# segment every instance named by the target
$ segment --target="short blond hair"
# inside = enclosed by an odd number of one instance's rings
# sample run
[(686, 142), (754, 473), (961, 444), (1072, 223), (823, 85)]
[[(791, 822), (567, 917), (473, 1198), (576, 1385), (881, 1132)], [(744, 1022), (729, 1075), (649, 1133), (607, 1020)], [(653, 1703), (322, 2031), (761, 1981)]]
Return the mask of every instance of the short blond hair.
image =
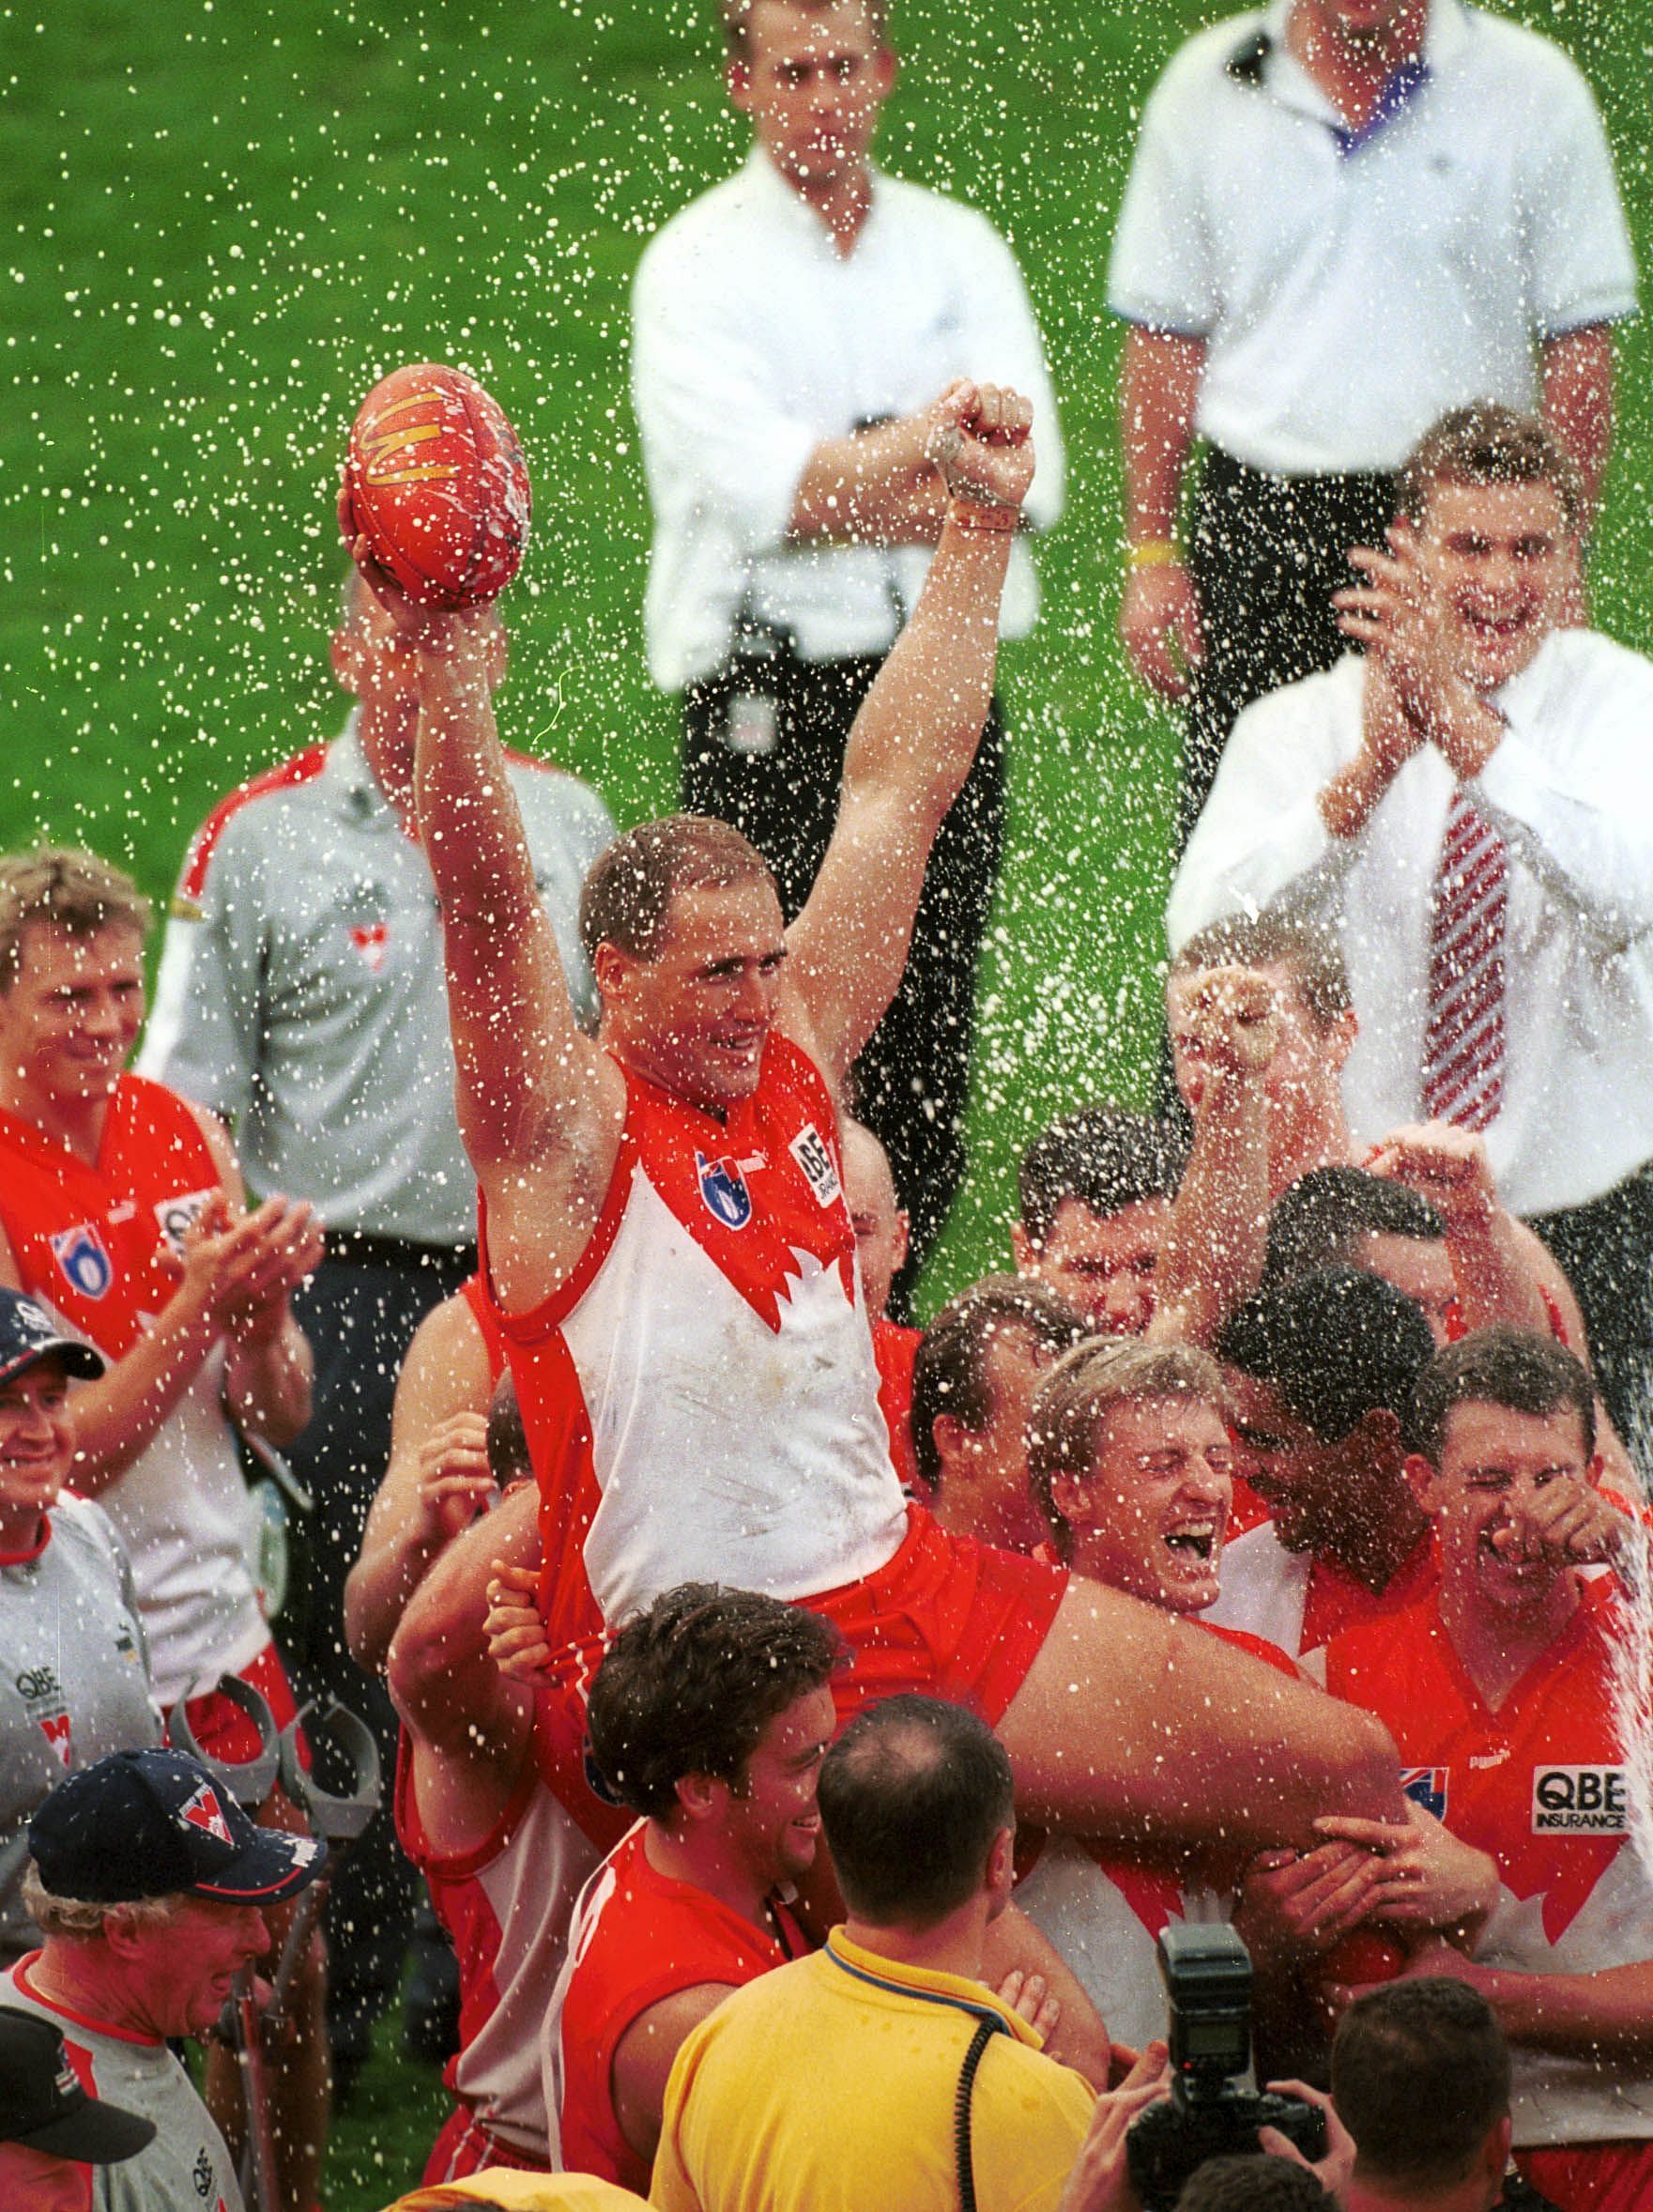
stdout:
[(1094, 1467), (1099, 1425), (1117, 1405), (1183, 1398), (1208, 1405), (1226, 1421), (1232, 1419), (1232, 1399), (1217, 1359), (1201, 1348), (1182, 1343), (1152, 1344), (1092, 1338), (1064, 1355), (1042, 1382), (1033, 1400), (1028, 1424), (1028, 1466), (1031, 1492), (1050, 1528), (1057, 1548), (1066, 1557), (1072, 1535), (1054, 1503), (1055, 1482), (1063, 1474), (1083, 1480)]
[(89, 938), (107, 927), (126, 925), (143, 935), (148, 930), (152, 905), (126, 872), (84, 850), (42, 846), (30, 853), (0, 856), (0, 991), (9, 991), (20, 974), (24, 932), (37, 924), (56, 928), (74, 937)]
[(22, 1901), (43, 1936), (85, 1940), (100, 1937), (109, 1919), (119, 1918), (134, 1928), (153, 1928), (167, 1926), (191, 1900), (187, 1893), (172, 1893), (164, 1896), (117, 1902), (86, 1900), (58, 1896), (47, 1889), (32, 1858), (26, 1864), (22, 1885)]

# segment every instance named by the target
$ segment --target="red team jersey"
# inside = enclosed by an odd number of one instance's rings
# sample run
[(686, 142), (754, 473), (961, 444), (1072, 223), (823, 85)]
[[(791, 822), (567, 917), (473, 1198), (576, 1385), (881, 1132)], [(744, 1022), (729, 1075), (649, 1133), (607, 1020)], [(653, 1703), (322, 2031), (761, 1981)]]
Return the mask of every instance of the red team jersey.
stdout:
[[(1500, 1900), (1475, 1946), (1478, 1961), (1522, 1974), (1583, 1974), (1653, 1958), (1653, 1885), (1628, 1834), (1627, 1780), (1612, 1693), (1616, 1630), (1613, 1583), (1604, 1577), (1584, 1585), (1583, 1604), (1567, 1629), (1495, 1712), (1486, 1705), (1461, 1664), (1433, 1601), (1337, 1638), (1326, 1652), (1327, 1688), (1376, 1713), (1388, 1727), (1402, 1759), (1404, 1786), (1457, 1836), (1494, 1857), (1502, 1879)], [(1653, 2071), (1628, 2062), (1601, 2066), (1529, 2048), (1515, 2051), (1514, 2140), (1538, 2184), (1569, 2207), (1653, 2204)], [(1581, 2146), (1572, 2152), (1524, 2154), (1548, 2145)]]
[[(174, 1296), (176, 1277), (164, 1262), (178, 1253), (186, 1229), (222, 1182), (193, 1111), (176, 1093), (136, 1075), (124, 1074), (112, 1096), (97, 1160), (90, 1164), (20, 1117), (0, 1110), (0, 1218), (25, 1291), (113, 1361), (129, 1353)], [(130, 1552), (159, 1697), (169, 1706), (202, 1674), (241, 1669), (268, 1643), (246, 1559), (251, 1511), (229, 1425), (222, 1409), (222, 1349), (209, 1357), (145, 1451), (99, 1497)]]
[(461, 2178), (494, 2162), (546, 2171), (551, 2156), (540, 2045), (547, 1995), (564, 1964), (570, 1915), (576, 1897), (597, 1864), (596, 1852), (528, 1761), (490, 1836), (467, 1851), (443, 1854), (433, 1846), (422, 1826), (405, 1747), (397, 1767), (396, 1829), (408, 1856), (428, 1882), (433, 1904), (454, 1946), (461, 1982), (459, 2049), (443, 2076), (459, 2107), (434, 2149), (422, 2178), (428, 2185)]
[(628, 2028), (651, 2006), (677, 1993), (701, 1985), (741, 1986), (812, 1948), (783, 1903), (771, 1902), (778, 1936), (756, 1926), (706, 1892), (657, 1872), (647, 1855), (647, 1823), (637, 1823), (598, 1870), (578, 1902), (570, 1934), (569, 1957), (546, 2021), (547, 2102), (559, 2124), (561, 2168), (599, 2175), (646, 2196), (650, 2170), (624, 2143), (612, 2103), (611, 2072), (615, 2051)]
[(893, 1465), (839, 1171), (835, 1111), (821, 1075), (795, 1044), (772, 1035), (754, 1095), (719, 1121), (626, 1069), (627, 1109), (614, 1174), (592, 1237), (567, 1283), (529, 1315), (495, 1313), (507, 1345), (542, 1496), (543, 1605), (553, 1658), (540, 1701), (542, 1768), (569, 1803), (592, 1807), (578, 1773), (584, 1686), (601, 1655), (604, 1626), (687, 1579), (729, 1583), (807, 1604), (834, 1621), (856, 1652), (856, 1665), (834, 1682), (841, 1718), (873, 1696), (917, 1688), (974, 1702), (991, 1722), (1003, 1714), (1048, 1630), (1066, 1585), (1063, 1572), (945, 1535), (921, 1508), (907, 1508)]
[(928, 1504), (932, 1496), (919, 1470), (911, 1436), (911, 1413), (914, 1363), (923, 1331), (880, 1319), (872, 1324), (873, 1352), (879, 1378), (879, 1404), (887, 1429), (892, 1463), (904, 1491)]

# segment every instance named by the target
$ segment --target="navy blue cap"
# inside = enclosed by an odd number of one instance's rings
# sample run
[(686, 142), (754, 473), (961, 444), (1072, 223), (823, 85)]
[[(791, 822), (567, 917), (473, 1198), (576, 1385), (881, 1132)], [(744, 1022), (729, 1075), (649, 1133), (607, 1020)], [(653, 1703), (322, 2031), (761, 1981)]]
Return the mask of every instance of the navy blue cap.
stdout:
[(29, 1844), (43, 1885), (52, 1895), (112, 1905), (178, 1893), (231, 1903), (268, 1904), (301, 1891), (321, 1870), (328, 1855), (323, 1841), (257, 1826), (205, 1766), (169, 1748), (155, 1748), (112, 1754), (62, 1782), (42, 1804), (29, 1825)]
[(157, 2128), (151, 2120), (89, 2095), (69, 2063), (62, 2035), (48, 2020), (14, 2007), (0, 2005), (0, 2143), (13, 2143), (82, 2163), (111, 2164), (130, 2157), (152, 2142)]
[(54, 1355), (60, 1358), (67, 1372), (89, 1380), (104, 1373), (106, 1362), (101, 1354), (82, 1339), (64, 1334), (43, 1308), (23, 1294), (0, 1285), (0, 1382), (45, 1357)]

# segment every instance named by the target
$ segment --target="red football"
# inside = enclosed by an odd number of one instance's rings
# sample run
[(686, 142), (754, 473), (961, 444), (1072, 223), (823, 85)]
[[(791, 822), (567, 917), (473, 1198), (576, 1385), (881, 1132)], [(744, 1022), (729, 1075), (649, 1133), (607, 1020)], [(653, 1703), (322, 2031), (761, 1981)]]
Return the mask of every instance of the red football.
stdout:
[(352, 428), (345, 471), (345, 501), (356, 530), (369, 539), (375, 557), (419, 604), (453, 608), (493, 599), (511, 582), (520, 563), (531, 515), (528, 476), (518, 439), (502, 408), (471, 376), (448, 366), (416, 363), (394, 371), (368, 394)]

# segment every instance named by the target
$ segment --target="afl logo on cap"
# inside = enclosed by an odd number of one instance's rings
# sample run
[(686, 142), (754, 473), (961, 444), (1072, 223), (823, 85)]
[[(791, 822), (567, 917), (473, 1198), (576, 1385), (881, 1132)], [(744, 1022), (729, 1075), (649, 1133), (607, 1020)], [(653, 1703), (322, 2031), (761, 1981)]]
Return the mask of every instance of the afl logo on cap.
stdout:
[(51, 1244), (55, 1260), (72, 1289), (92, 1299), (102, 1298), (113, 1282), (113, 1266), (97, 1228), (89, 1223), (52, 1236)]
[(701, 1196), (708, 1209), (720, 1223), (728, 1228), (737, 1230), (744, 1227), (752, 1217), (752, 1201), (739, 1166), (725, 1159), (710, 1160), (696, 1149), (696, 1161)]

